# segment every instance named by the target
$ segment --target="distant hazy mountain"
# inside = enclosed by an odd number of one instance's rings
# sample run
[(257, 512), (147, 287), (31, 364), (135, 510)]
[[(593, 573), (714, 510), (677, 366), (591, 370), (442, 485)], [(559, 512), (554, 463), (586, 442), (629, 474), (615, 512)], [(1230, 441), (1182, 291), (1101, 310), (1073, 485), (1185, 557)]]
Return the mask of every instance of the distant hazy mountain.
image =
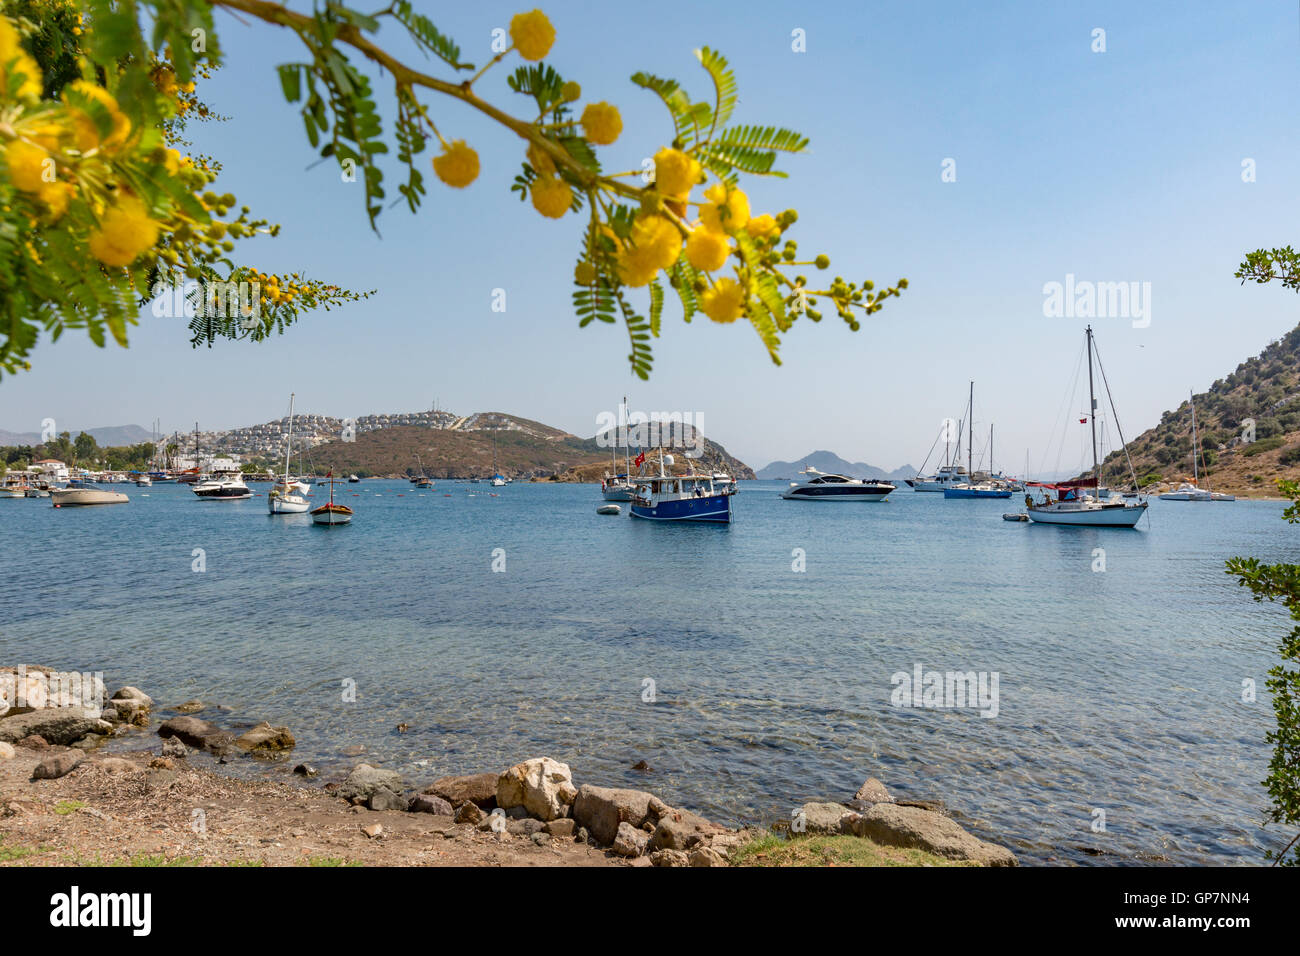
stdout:
[(906, 465), (891, 472), (862, 462), (850, 463), (831, 451), (820, 450), (811, 453), (794, 462), (776, 461), (756, 471), (756, 478), (761, 479), (795, 478), (798, 472), (809, 464), (823, 472), (842, 474), (849, 477), (894, 480), (900, 480), (915, 476), (916, 471), (911, 465)]
[[(93, 436), (100, 447), (109, 447), (130, 445), (150, 440), (152, 436), (149, 431), (137, 425), (110, 426), (90, 428), (67, 428), (60, 423), (56, 426), (58, 434), (67, 431), (74, 438), (83, 431)], [(0, 445), (12, 446), (17, 445), (36, 445), (42, 441), (40, 432), (16, 433), (0, 430)]]

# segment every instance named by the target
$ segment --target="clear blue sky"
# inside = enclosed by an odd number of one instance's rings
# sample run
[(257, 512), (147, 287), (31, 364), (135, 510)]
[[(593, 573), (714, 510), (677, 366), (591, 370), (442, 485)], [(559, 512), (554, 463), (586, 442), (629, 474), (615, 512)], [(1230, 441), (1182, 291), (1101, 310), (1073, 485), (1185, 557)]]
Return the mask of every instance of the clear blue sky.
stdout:
[[(920, 463), (944, 416), (961, 414), (968, 380), (977, 380), (977, 430), (997, 422), (999, 458), (1018, 471), (1028, 449), (1044, 461), (1081, 340), (1082, 321), (1043, 317), (1043, 285), (1072, 273), (1081, 280), (1150, 282), (1151, 324), (1136, 330), (1126, 318), (1093, 321), (1127, 433), (1135, 434), (1300, 321), (1300, 297), (1276, 287), (1241, 287), (1231, 275), (1246, 249), (1300, 242), (1300, 133), (1290, 104), (1300, 79), (1300, 17), (1295, 0), (1235, 3), (944, 3), (544, 4), (559, 33), (549, 61), (593, 98), (621, 106), (626, 132), (604, 155), (607, 169), (633, 169), (671, 136), (662, 106), (627, 80), (638, 69), (676, 77), (700, 98), (710, 90), (691, 49), (710, 44), (730, 58), (741, 85), (737, 121), (794, 126), (812, 138), (811, 153), (784, 162), (792, 178), (748, 182), (755, 211), (796, 207), (801, 253), (830, 253), (833, 274), (888, 283), (906, 275), (911, 289), (853, 334), (832, 313), (818, 327), (802, 319), (787, 338), (778, 370), (747, 326), (684, 325), (670, 300), (650, 384), (630, 376), (622, 326), (578, 329), (570, 307), (571, 276), (581, 229), (578, 220), (545, 221), (508, 190), (523, 152), (517, 139), (456, 103), (427, 98), (445, 136), (468, 139), (483, 159), (481, 179), (462, 193), (429, 179), (429, 201), (417, 217), (398, 207), (381, 216), (382, 240), (367, 230), (358, 185), (341, 183), (335, 166), (314, 163), (295, 109), (283, 102), (271, 64), (301, 57), (291, 34), (217, 14), (228, 65), (201, 92), (231, 122), (195, 130), (199, 148), (225, 162), (220, 186), (285, 228), (279, 239), (259, 239), (244, 255), (267, 270), (297, 270), (378, 294), (368, 302), (314, 315), (274, 343), (190, 350), (184, 321), (145, 316), (128, 349), (95, 349), (79, 333), (36, 349), (33, 372), (0, 381), (0, 429), (37, 432), (45, 416), (74, 428), (163, 420), (164, 428), (228, 427), (280, 417), (294, 389), (299, 409), (339, 416), (427, 408), (433, 399), (454, 412), (501, 409), (590, 436), (598, 414), (628, 394), (633, 408), (703, 412), (705, 431), (754, 466), (823, 448), (885, 467)], [(490, 36), (519, 6), (486, 3), (420, 6), (478, 63), (488, 59)], [(479, 86), (499, 104), (523, 106), (498, 66)], [(388, 28), (381, 38), (417, 62), (420, 56)], [(507, 312), (490, 311), (492, 289), (507, 289)], [(791, 52), (791, 30), (806, 31), (807, 53)], [(941, 163), (956, 160), (957, 182), (941, 183)], [(1106, 30), (1106, 53), (1092, 53), (1092, 30)], [(1257, 162), (1257, 182), (1241, 182), (1244, 158)]]

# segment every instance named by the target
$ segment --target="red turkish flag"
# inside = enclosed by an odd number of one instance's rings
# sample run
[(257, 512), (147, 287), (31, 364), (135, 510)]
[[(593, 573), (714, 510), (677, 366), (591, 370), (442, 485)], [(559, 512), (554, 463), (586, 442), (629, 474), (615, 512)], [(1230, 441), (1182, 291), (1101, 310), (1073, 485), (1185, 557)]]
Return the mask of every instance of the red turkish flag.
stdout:
[(639, 467), (644, 463), (646, 457), (644, 452), (641, 452), (634, 460), (634, 464)]
[(1085, 416), (1078, 421), (1082, 424), (1086, 424), (1088, 420)]

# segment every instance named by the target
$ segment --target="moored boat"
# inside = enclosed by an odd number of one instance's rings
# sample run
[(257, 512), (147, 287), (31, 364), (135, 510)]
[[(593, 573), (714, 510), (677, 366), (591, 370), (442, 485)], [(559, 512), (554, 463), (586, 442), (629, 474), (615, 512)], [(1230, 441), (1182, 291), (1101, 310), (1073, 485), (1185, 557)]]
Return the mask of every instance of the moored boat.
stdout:
[(349, 524), (355, 513), (348, 507), (334, 502), (334, 481), (331, 470), (327, 475), (330, 491), (330, 499), (328, 503), (311, 511), (312, 520), (315, 524), (328, 526)]
[(780, 494), (782, 498), (788, 500), (844, 501), (882, 501), (897, 488), (894, 484), (883, 481), (853, 478), (842, 475), (823, 473), (810, 464), (799, 473), (805, 477), (800, 482), (791, 482), (789, 488)]
[(1191, 482), (1182, 482), (1176, 490), (1163, 493), (1158, 496), (1160, 500), (1209, 502), (1218, 501), (1236, 501), (1235, 496), (1210, 491), (1199, 487), (1200, 476), (1199, 471), (1200, 446), (1198, 436), (1194, 394), (1190, 394), (1189, 399), (1191, 411), (1192, 438), (1193, 478)]
[(294, 514), (307, 512), (310, 506), (303, 494), (311, 488), (288, 474), (291, 457), (292, 435), (294, 415), (294, 393), (291, 393), (286, 443), (285, 465), (283, 477), (274, 485), (268, 495), (268, 513), (273, 515), (278, 514)]
[[(968, 460), (966, 480), (945, 485), (942, 490), (945, 499), (969, 499), (982, 498), (1005, 499), (1011, 497), (1012, 491), (1003, 482), (993, 480), (989, 474), (983, 474), (984, 480), (977, 481), (973, 466), (973, 382), (971, 381), (969, 402), (967, 410), (967, 425), (969, 432), (969, 439), (967, 443)], [(990, 425), (989, 454), (989, 471), (992, 472), (992, 449), (993, 431)]]
[(49, 489), (53, 507), (81, 506), (124, 503), (130, 501), (126, 494), (101, 488), (90, 481), (82, 480), (73, 480), (67, 487)]
[[(1056, 491), (1056, 498), (1038, 502), (1030, 494), (1026, 495), (1027, 514), (1034, 523), (1076, 526), (1134, 528), (1147, 511), (1148, 502), (1142, 499), (1132, 503), (1119, 493), (1108, 491), (1103, 496), (1100, 462), (1097, 449), (1096, 420), (1097, 405), (1093, 375), (1093, 358), (1095, 349), (1092, 330), (1089, 325), (1086, 329), (1086, 360), (1088, 364), (1089, 396), (1090, 402), (1087, 418), (1091, 425), (1091, 439), (1093, 462), (1093, 474), (1090, 482), (1085, 479), (1072, 482), (1038, 486)], [(1137, 479), (1129, 464), (1133, 486), (1137, 488)], [(1089, 483), (1092, 487), (1092, 494), (1083, 493)], [(1114, 415), (1113, 399), (1110, 409)]]
[(252, 497), (252, 492), (245, 483), (240, 472), (222, 471), (194, 484), (191, 489), (197, 497), (203, 500), (244, 500)]
[(638, 478), (636, 491), (631, 501), (630, 511), (632, 517), (656, 521), (689, 521), (715, 523), (729, 523), (731, 519), (731, 503), (732, 495), (718, 492), (713, 485), (711, 476), (687, 475), (671, 475), (664, 469), (674, 463), (673, 456), (660, 453), (658, 476), (643, 476)]

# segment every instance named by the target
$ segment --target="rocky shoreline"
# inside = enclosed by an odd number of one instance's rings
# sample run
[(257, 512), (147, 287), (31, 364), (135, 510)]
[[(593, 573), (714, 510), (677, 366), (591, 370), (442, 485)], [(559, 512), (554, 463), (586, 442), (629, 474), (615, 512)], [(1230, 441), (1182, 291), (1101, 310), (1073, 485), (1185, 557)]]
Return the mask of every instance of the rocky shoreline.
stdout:
[[(610, 865), (677, 867), (776, 865), (791, 862), (784, 850), (819, 839), (814, 865), (867, 858), (872, 865), (1018, 865), (1010, 850), (978, 839), (933, 805), (896, 800), (881, 782), (870, 777), (849, 800), (810, 800), (767, 830), (725, 827), (646, 791), (575, 782), (570, 766), (547, 756), (530, 757), (504, 769), (416, 782), (393, 770), (359, 763), (340, 779), (308, 786), (317, 771), (306, 762), (294, 766), (300, 785), (234, 778), (191, 761), (202, 752), (221, 764), (242, 758), (286, 760), (296, 745), (291, 730), (263, 722), (239, 734), (195, 715), (204, 706), (195, 700), (168, 709), (174, 716), (156, 722), (152, 698), (129, 685), (108, 696), (100, 685), (79, 701), (42, 698), (41, 684), (54, 687), (48, 667), (0, 668), (0, 865), (82, 865), (87, 861), (130, 863), (143, 852), (150, 861), (270, 865)], [(105, 743), (132, 735), (157, 746), (112, 757), (100, 753)], [(42, 706), (14, 706), (13, 686), (20, 673)]]

